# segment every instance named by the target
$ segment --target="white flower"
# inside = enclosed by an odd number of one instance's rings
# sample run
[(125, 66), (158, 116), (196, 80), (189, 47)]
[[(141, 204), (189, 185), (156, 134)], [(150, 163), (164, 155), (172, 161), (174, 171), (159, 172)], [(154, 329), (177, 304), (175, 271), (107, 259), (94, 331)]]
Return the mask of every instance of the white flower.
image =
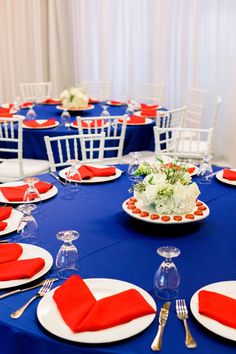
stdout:
[(83, 89), (79, 87), (72, 87), (69, 89), (64, 90), (61, 94), (62, 106), (68, 109), (78, 108), (82, 108), (88, 106), (88, 96), (85, 94), (84, 89)]

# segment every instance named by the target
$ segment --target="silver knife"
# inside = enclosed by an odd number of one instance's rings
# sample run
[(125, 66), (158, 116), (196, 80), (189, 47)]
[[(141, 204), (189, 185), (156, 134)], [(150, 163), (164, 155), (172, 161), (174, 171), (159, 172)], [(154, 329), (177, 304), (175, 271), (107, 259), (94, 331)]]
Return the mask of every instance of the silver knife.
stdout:
[[(4, 294), (0, 295), (0, 299), (4, 298), (11, 295), (21, 292), (33, 289), (39, 287), (43, 285), (46, 279), (43, 280), (37, 284), (29, 287), (27, 288), (21, 288), (8, 292)], [(48, 280), (54, 281), (53, 282), (58, 280), (58, 278), (52, 278)]]
[(165, 302), (162, 307), (160, 311), (159, 318), (159, 324), (157, 334), (153, 341), (151, 345), (151, 349), (154, 351), (160, 351), (162, 347), (162, 338), (165, 326), (168, 318), (170, 305), (171, 305), (171, 302)]
[(66, 185), (66, 183), (61, 180), (57, 175), (52, 172), (48, 173), (53, 177), (59, 182), (63, 185)]

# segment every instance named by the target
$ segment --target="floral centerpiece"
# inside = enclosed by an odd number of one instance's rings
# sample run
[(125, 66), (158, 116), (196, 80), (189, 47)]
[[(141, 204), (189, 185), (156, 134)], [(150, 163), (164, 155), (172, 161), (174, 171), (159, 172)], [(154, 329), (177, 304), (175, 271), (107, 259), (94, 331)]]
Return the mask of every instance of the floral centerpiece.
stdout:
[(152, 206), (158, 214), (183, 214), (191, 212), (196, 207), (196, 200), (200, 193), (199, 189), (196, 183), (192, 183), (191, 176), (186, 165), (182, 165), (177, 162), (165, 164), (162, 160), (158, 160), (151, 164), (143, 162), (136, 171), (136, 176), (144, 176), (143, 180), (137, 183), (134, 187), (134, 195), (142, 205), (143, 207)]
[(62, 103), (63, 107), (64, 107), (67, 109), (73, 109), (80, 108), (84, 108), (88, 106), (89, 97), (85, 94), (85, 90), (83, 88), (79, 87), (71, 87), (70, 89), (66, 89), (62, 92), (60, 96)]

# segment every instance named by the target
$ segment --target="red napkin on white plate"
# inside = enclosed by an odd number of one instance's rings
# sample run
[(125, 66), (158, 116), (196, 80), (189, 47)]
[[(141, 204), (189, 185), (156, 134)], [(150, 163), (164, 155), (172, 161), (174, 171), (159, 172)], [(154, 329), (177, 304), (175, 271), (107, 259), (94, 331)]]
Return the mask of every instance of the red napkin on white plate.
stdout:
[(147, 117), (156, 117), (157, 113), (156, 109), (150, 108), (144, 108), (146, 109), (141, 109), (141, 115)]
[(89, 97), (88, 103), (91, 104), (100, 102), (99, 101), (99, 99), (95, 98)]
[(4, 207), (0, 207), (0, 221), (2, 221), (10, 217), (13, 208), (10, 206), (2, 206)]
[[(127, 125), (130, 124), (144, 124), (146, 120), (146, 117), (131, 115), (127, 120)], [(119, 122), (123, 122), (123, 121), (120, 117), (118, 120)]]
[(141, 106), (141, 110), (149, 109), (153, 109), (154, 111), (154, 109), (157, 110), (158, 109), (158, 105), (156, 104), (147, 104), (141, 103), (140, 106)]
[(6, 244), (0, 244), (0, 264), (10, 262), (18, 259), (21, 255), (23, 251), (23, 249), (21, 245), (16, 243), (10, 243)]
[[(8, 201), (12, 202), (19, 201), (23, 201), (23, 198), (26, 190), (28, 186), (29, 185), (26, 184), (18, 186), (0, 187), (0, 190), (3, 195)], [(48, 192), (52, 187), (53, 186), (51, 183), (47, 182), (40, 181), (36, 183), (35, 186), (41, 195), (42, 194)]]
[[(106, 124), (104, 122), (103, 120), (94, 120), (91, 122), (82, 121), (82, 127), (84, 128), (88, 128), (101, 127)], [(73, 125), (77, 127), (78, 125), (77, 121), (74, 121)]]
[(104, 298), (100, 300), (96, 300), (92, 293), (84, 281), (79, 276), (75, 275), (66, 280), (67, 281), (54, 291), (53, 298), (63, 319), (70, 328), (75, 332), (96, 331), (112, 327), (129, 322), (134, 319), (150, 314), (155, 314), (155, 311), (137, 290), (132, 289)]
[(55, 125), (56, 121), (56, 119), (52, 118), (40, 124), (39, 121), (35, 120), (24, 120), (24, 124), (25, 126), (34, 128), (47, 127), (54, 125)]
[(236, 171), (233, 171), (229, 169), (225, 169), (223, 172), (223, 178), (234, 181), (236, 180)]
[(82, 180), (86, 180), (90, 179), (94, 177), (108, 177), (116, 174), (116, 168), (112, 166), (102, 168), (98, 168), (93, 166), (85, 165), (81, 165), (78, 169), (79, 173), (78, 175), (74, 175), (73, 178), (73, 180), (80, 180), (80, 176)]
[(230, 297), (211, 291), (202, 290), (198, 293), (199, 305), (199, 313), (215, 320), (225, 325), (236, 329), (236, 300)]
[(31, 278), (41, 270), (42, 270), (45, 265), (45, 260), (39, 257), (38, 258), (34, 258), (18, 260), (0, 264), (0, 281), (14, 280), (27, 278)]
[(111, 100), (108, 102), (112, 105), (120, 105), (123, 103), (121, 101)]
[(61, 103), (61, 99), (58, 99), (48, 98), (43, 101), (41, 102), (44, 104), (60, 104)]
[(25, 102), (21, 104), (21, 108), (27, 108), (33, 105), (35, 103), (33, 102), (27, 101), (29, 102)]

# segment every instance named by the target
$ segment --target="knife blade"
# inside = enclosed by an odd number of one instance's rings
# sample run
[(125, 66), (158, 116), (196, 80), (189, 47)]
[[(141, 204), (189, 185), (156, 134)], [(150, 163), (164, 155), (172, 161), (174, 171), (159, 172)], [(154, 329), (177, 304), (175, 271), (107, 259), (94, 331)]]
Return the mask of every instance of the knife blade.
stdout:
[[(4, 298), (11, 295), (25, 291), (33, 289), (39, 287), (43, 285), (46, 279), (45, 279), (40, 282), (32, 286), (25, 288), (21, 288), (5, 293), (1, 295), (0, 294), (0, 299)], [(50, 278), (52, 279), (47, 279), (52, 281), (53, 281), (53, 282), (58, 280), (58, 278)]]
[(65, 186), (67, 184), (61, 180), (57, 175), (52, 172), (48, 173), (53, 177), (59, 182), (63, 185)]
[(165, 326), (168, 318), (171, 302), (165, 302), (162, 307), (160, 311), (159, 318), (159, 324), (157, 334), (153, 341), (151, 345), (151, 349), (154, 351), (160, 351), (162, 347), (162, 338)]

